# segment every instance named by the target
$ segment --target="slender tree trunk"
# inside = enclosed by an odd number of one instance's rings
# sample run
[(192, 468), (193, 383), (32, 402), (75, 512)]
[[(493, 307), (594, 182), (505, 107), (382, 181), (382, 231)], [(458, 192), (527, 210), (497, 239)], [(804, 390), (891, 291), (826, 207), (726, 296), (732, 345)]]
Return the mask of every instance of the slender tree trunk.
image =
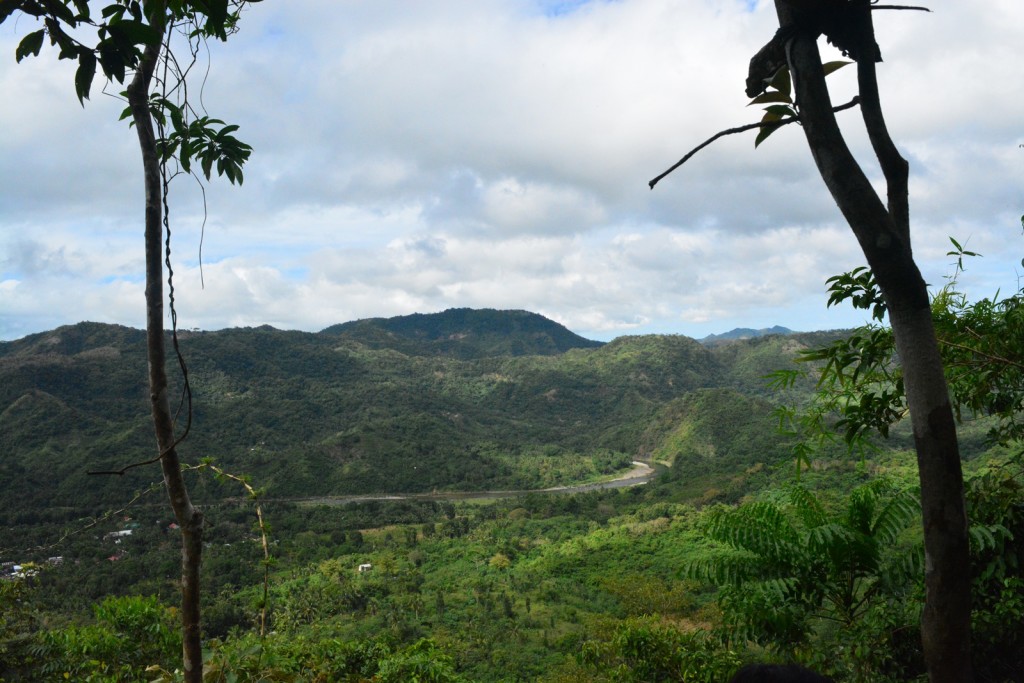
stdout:
[[(153, 123), (149, 107), (149, 92), (162, 45), (158, 44), (147, 47), (127, 91), (129, 101), (142, 155), (145, 183), (145, 222), (147, 342), (150, 399), (163, 477), (173, 511), (182, 534), (182, 597), (183, 665), (186, 683), (202, 683), (202, 658), (200, 620), (200, 594), (199, 571), (201, 558), (203, 516), (192, 504), (183, 477), (175, 447), (174, 424), (167, 393), (163, 295), (163, 216), (162, 181)], [(162, 34), (162, 26), (153, 25)]]
[[(907, 164), (889, 138), (879, 101), (874, 62), (875, 48), (869, 0), (852, 0), (862, 30), (858, 77), (864, 122), (887, 182), (887, 206), (882, 202), (847, 147), (834, 116), (815, 36), (797, 30), (787, 42), (787, 55), (804, 131), (820, 174), (858, 240), (886, 301), (902, 369), (918, 459), (926, 558), (926, 602), (922, 618), (922, 643), (931, 682), (968, 683), (973, 680), (970, 658), (970, 580), (969, 549), (961, 467), (956, 430), (934, 330), (927, 287), (912, 257), (907, 196)], [(786, 0), (775, 0), (781, 26), (795, 26), (796, 11)]]

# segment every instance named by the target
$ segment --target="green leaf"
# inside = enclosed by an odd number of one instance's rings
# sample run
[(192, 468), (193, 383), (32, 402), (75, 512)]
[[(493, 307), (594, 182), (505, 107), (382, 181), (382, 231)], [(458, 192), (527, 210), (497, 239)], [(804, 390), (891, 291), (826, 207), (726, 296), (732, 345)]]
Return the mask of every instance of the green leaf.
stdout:
[(162, 38), (161, 33), (149, 25), (135, 20), (123, 20), (111, 24), (109, 27), (112, 33), (116, 32), (120, 34), (130, 42), (137, 45), (150, 45), (158, 43)]
[(792, 95), (792, 85), (788, 67), (783, 66), (774, 76), (768, 85), (788, 97)]
[(79, 66), (76, 72), (75, 79), (75, 85), (76, 93), (82, 105), (84, 106), (84, 100), (89, 98), (89, 94), (96, 70), (96, 58), (92, 51), (83, 49), (79, 54)]
[(101, 10), (101, 16), (105, 19), (109, 19), (112, 17), (119, 19), (122, 17), (125, 10), (123, 6), (115, 4), (113, 5), (109, 5)]
[(797, 112), (792, 107), (780, 104), (765, 107), (765, 111), (774, 116), (780, 118), (793, 118), (797, 117)]
[(79, 14), (76, 20), (80, 22), (87, 22), (90, 18), (90, 9), (88, 0), (72, 0)]
[(773, 103), (784, 103), (793, 104), (790, 95), (775, 91), (777, 92), (766, 92), (752, 99), (747, 106), (756, 104)]
[(767, 374), (761, 378), (766, 379), (769, 387), (778, 390), (790, 389), (794, 386), (795, 382), (805, 374), (803, 371), (796, 369), (780, 369)]
[(206, 35), (212, 35), (222, 40), (226, 40), (226, 25), (228, 21), (229, 4), (227, 0), (194, 0), (193, 4), (196, 10), (206, 15), (207, 21), (203, 24), (202, 28)]
[(38, 56), (42, 46), (45, 35), (45, 29), (40, 29), (25, 36), (19, 44), (16, 50), (16, 61), (19, 62), (29, 56)]
[[(101, 40), (97, 46), (99, 53), (99, 62), (107, 78), (123, 84), (126, 72), (126, 53), (118, 43), (113, 39)], [(128, 59), (134, 59), (135, 57), (130, 48), (126, 48)]]
[(762, 126), (755, 140), (755, 149), (766, 139), (781, 126), (777, 124), (772, 124), (770, 125)]
[(184, 122), (182, 108), (175, 105), (169, 102), (164, 102), (163, 105), (170, 113), (170, 117), (174, 131), (180, 135), (184, 136), (187, 132), (187, 128)]
[(13, 2), (0, 2), (0, 24), (2, 24), (9, 16), (13, 14), (15, 10), (21, 9), (17, 3), (12, 1)]
[(852, 63), (851, 61), (841, 60), (833, 61), (823, 64), (823, 69), (825, 76), (827, 76), (841, 68), (847, 65)]
[(47, 13), (71, 27), (75, 27), (77, 23), (76, 18), (72, 10), (60, 0), (40, 0), (44, 6)]

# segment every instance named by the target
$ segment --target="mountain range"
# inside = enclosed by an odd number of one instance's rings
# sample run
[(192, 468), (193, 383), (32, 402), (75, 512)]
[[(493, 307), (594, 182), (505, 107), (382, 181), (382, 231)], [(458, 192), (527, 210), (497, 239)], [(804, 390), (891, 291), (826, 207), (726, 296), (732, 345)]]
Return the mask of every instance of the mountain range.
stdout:
[[(539, 315), (523, 311), (453, 309), (442, 313), (362, 320), (311, 333), (265, 327), (178, 333), (192, 396), (190, 433), (179, 449), (184, 460), (195, 463), (207, 457), (232, 472), (244, 473), (272, 496), (294, 496), (449, 489), (541, 488), (609, 471), (636, 458), (707, 466), (743, 457), (778, 458), (786, 455), (770, 426), (774, 396), (766, 388), (762, 376), (789, 363), (799, 350), (835, 337), (837, 333), (807, 333), (758, 337), (710, 345), (679, 335), (624, 336), (607, 343), (588, 340)], [(0, 344), (0, 505), (11, 518), (116, 501), (159, 478), (153, 466), (132, 468), (122, 476), (87, 474), (152, 459), (155, 445), (149, 420), (143, 331), (114, 325), (82, 323)], [(198, 497), (227, 495), (223, 485), (204, 477), (194, 484)], [(189, 403), (183, 400), (178, 419), (179, 433), (189, 421)], [(180, 374), (172, 396), (183, 395)]]

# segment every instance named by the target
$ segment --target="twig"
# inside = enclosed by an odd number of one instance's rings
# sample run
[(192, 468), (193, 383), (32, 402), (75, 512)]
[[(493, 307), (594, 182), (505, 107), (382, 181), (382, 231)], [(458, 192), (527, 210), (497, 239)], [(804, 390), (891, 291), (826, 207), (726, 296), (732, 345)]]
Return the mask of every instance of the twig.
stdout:
[[(718, 139), (727, 135), (735, 134), (769, 126), (778, 127), (800, 121), (800, 117), (789, 117), (774, 121), (763, 121), (745, 125), (721, 131), (691, 150), (677, 162), (661, 174), (648, 182), (649, 186), (652, 190), (656, 184), (686, 162), (698, 152)], [(856, 96), (847, 103), (834, 107), (832, 112), (837, 112), (854, 107), (860, 102), (860, 96)]]
[(981, 351), (968, 346), (940, 339), (939, 344), (964, 351), (986, 359), (1012, 367), (1024, 369), (1024, 364), (999, 356)]
[(218, 475), (241, 484), (254, 502), (260, 531), (264, 556), (263, 598), (261, 608), (260, 638), (264, 637), (266, 633), (267, 609), (269, 594), (269, 569), (271, 561), (269, 546), (268, 531), (259, 502), (259, 494), (244, 478), (229, 473), (210, 463), (204, 463), (199, 465), (185, 468), (199, 470), (207, 467)]
[[(160, 489), (163, 485), (162, 480), (151, 484), (147, 489), (137, 492), (132, 499), (118, 510), (109, 511), (97, 517), (92, 518), (89, 522), (80, 527), (68, 530), (66, 528), (57, 540), (50, 543), (25, 549), (26, 552), (43, 552), (48, 551), (61, 544), (69, 537), (89, 530), (108, 520), (125, 512), (133, 505), (144, 496)], [(0, 548), (0, 554), (10, 554), (15, 548)]]
[(143, 461), (130, 464), (118, 470), (100, 471), (87, 471), (86, 475), (117, 475), (122, 476), (130, 469), (147, 465), (157, 462), (167, 454), (178, 446), (187, 436), (190, 430), (191, 420), (187, 423), (184, 433), (173, 442), (170, 446), (153, 458)]

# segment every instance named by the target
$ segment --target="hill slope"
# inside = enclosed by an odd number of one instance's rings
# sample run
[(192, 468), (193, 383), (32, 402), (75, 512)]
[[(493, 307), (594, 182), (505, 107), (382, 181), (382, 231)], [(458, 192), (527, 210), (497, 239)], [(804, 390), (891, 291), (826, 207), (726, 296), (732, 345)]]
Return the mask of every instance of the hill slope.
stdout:
[[(652, 435), (649, 428), (668, 405), (698, 390), (729, 386), (740, 394), (761, 393), (764, 370), (785, 365), (802, 344), (794, 337), (736, 342), (711, 349), (687, 337), (658, 335), (623, 337), (602, 345), (582, 339), (540, 316), (518, 312), (455, 312), (334, 327), (320, 333), (288, 332), (267, 327), (181, 334), (181, 345), (189, 366), (194, 405), (192, 430), (180, 450), (187, 463), (210, 457), (234, 472), (247, 473), (273, 496), (306, 496), (349, 493), (543, 487), (588, 477), (660, 447), (656, 440), (673, 438), (668, 427)], [(144, 334), (137, 330), (84, 322), (0, 345), (0, 505), (9, 510), (37, 510), (62, 504), (88, 505), (121, 499), (158, 478), (152, 468), (138, 468), (121, 477), (90, 477), (88, 470), (117, 468), (152, 457), (153, 441), (145, 383)], [(225, 492), (203, 478), (195, 486), (200, 499)]]
[(506, 311), (460, 308), (433, 314), (415, 314), (390, 318), (373, 318), (344, 323), (326, 328), (321, 333), (361, 343), (370, 348), (396, 350), (411, 355), (441, 355), (465, 359), (502, 356), (555, 355), (574, 348), (597, 348), (603, 343), (589, 340), (540, 315), (524, 311)]

